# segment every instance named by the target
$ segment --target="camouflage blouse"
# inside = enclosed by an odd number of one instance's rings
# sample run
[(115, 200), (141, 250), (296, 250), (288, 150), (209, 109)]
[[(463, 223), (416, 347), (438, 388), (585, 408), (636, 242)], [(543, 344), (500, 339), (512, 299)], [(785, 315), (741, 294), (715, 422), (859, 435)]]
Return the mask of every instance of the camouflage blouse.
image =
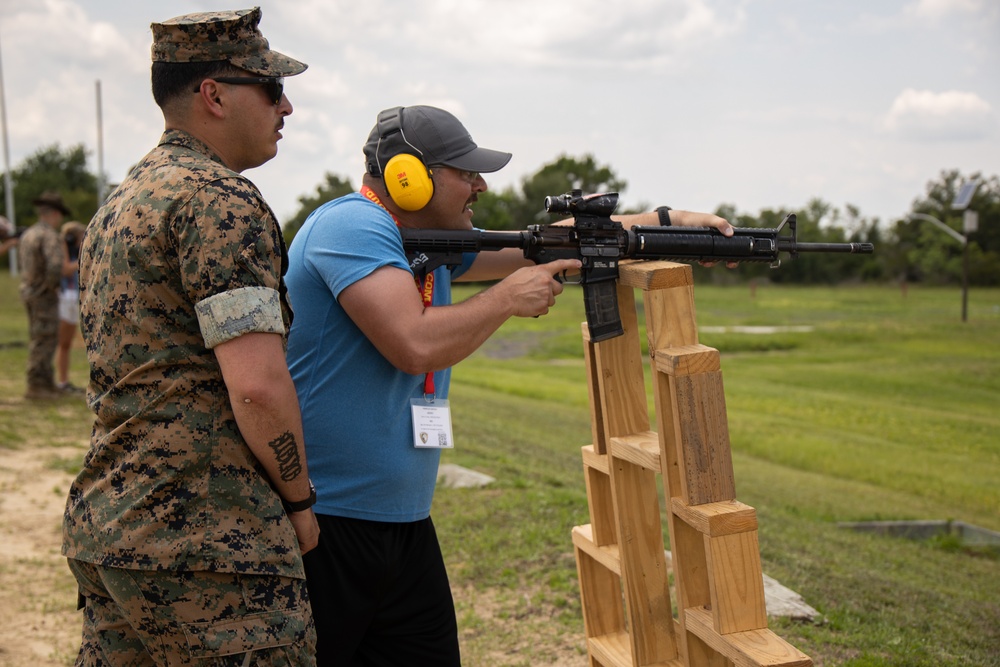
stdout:
[(47, 297), (53, 301), (57, 299), (65, 256), (64, 243), (58, 231), (46, 222), (39, 221), (26, 230), (18, 245), (18, 258), (21, 263), (21, 277), (20, 294), (23, 301), (28, 302)]
[(81, 253), (81, 324), (90, 366), (89, 403), (95, 417), (90, 450), (70, 491), (65, 513), (63, 552), (66, 556), (110, 567), (137, 569), (205, 570), (304, 577), (295, 533), (261, 467), (240, 434), (212, 346), (246, 333), (260, 331), (286, 334), (291, 317), (283, 286), (285, 255), (280, 229), (270, 209), (252, 182), (225, 167), (211, 149), (186, 133), (173, 130), (165, 132), (159, 145), (138, 163), (92, 220)]

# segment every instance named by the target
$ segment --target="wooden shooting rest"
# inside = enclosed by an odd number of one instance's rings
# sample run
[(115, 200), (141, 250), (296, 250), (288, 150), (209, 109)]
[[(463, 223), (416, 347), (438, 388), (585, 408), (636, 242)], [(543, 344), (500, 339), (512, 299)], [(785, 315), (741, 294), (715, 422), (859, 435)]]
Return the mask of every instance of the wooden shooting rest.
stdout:
[[(812, 666), (811, 659), (768, 629), (755, 510), (735, 499), (735, 487), (719, 352), (698, 343), (691, 267), (683, 263), (641, 261), (622, 264), (618, 284), (619, 307), (625, 335), (593, 344), (583, 325), (594, 444), (582, 449), (591, 524), (573, 527), (573, 535), (590, 667), (703, 667)], [(642, 289), (658, 430), (651, 432), (634, 290)], [(663, 479), (676, 599), (676, 616), (671, 603), (656, 478), (659, 473)]]

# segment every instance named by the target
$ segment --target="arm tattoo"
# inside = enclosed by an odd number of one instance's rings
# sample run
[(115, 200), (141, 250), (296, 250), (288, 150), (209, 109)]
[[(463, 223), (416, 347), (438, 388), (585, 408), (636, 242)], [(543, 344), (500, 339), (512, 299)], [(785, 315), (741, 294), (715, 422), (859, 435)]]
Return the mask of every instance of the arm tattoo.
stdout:
[(275, 455), (281, 480), (286, 482), (294, 480), (302, 471), (302, 467), (297, 445), (293, 436), (290, 432), (286, 432), (268, 444), (275, 453)]

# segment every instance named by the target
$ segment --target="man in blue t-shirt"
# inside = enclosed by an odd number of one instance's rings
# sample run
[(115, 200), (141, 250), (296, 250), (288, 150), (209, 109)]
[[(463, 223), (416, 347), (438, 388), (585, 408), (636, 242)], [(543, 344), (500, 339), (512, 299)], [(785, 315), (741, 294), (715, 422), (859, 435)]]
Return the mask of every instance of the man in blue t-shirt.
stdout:
[[(535, 266), (517, 248), (467, 255), (459, 266), (439, 268), (425, 278), (414, 278), (397, 228), (472, 230), (472, 205), (487, 186), (482, 174), (500, 170), (512, 155), (479, 147), (458, 119), (443, 109), (415, 105), (381, 111), (364, 148), (366, 168), (361, 191), (326, 203), (310, 215), (290, 246), (286, 280), (295, 317), (289, 334), (288, 359), (300, 402), (310, 472), (317, 491), (315, 510), (320, 527), (320, 546), (303, 557), (318, 635), (317, 664), (370, 665), (429, 664), (444, 666), (460, 664), (456, 619), (449, 584), (430, 514), (441, 448), (452, 446), (447, 399), (451, 366), (471, 354), (509, 318), (544, 315), (564, 288), (553, 276), (580, 268), (578, 260), (562, 260)], [(730, 235), (730, 225), (718, 216), (671, 210), (672, 224), (715, 227)], [(451, 304), (451, 281), (500, 281), (462, 303)], [(616, 218), (629, 225), (658, 224), (663, 217), (655, 212)]]

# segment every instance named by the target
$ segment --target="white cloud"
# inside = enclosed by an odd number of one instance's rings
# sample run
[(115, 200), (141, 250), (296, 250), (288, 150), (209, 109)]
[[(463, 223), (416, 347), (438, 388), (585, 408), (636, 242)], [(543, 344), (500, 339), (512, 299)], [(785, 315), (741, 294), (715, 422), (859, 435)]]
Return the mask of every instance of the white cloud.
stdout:
[(974, 93), (951, 90), (939, 93), (925, 90), (904, 89), (895, 99), (885, 119), (885, 126), (891, 132), (908, 139), (923, 140), (971, 140), (982, 139), (990, 135), (996, 124), (996, 117), (990, 104)]
[[(419, 5), (419, 16), (408, 15), (415, 7), (395, 0), (367, 0), (361, 12), (354, 5), (311, 0), (295, 5), (296, 14), (314, 16), (303, 28), (334, 43), (350, 42), (353, 37), (364, 33), (376, 47), (372, 54), (391, 71), (421, 76), (434, 76), (432, 63), (470, 64), (496, 62), (539, 67), (632, 67), (652, 64), (661, 65), (686, 52), (694, 53), (739, 30), (747, 18), (741, 6), (721, 13), (705, 0), (636, 0), (613, 6), (601, 0), (506, 0), (502, 3), (471, 0), (429, 0)], [(380, 16), (404, 19), (391, 26), (372, 19)]]
[(136, 67), (143, 65), (141, 61), (135, 62), (136, 49), (148, 46), (148, 35), (132, 35), (132, 40), (127, 39), (112, 23), (90, 20), (79, 3), (63, 0), (44, 0), (43, 2), (27, 4), (17, 7), (16, 11), (4, 19), (4, 49), (13, 53), (23, 50), (42, 60), (42, 64), (58, 64), (67, 70), (75, 72), (86, 70), (100, 63), (114, 62), (130, 64)]
[(938, 20), (950, 14), (965, 13), (974, 14), (983, 9), (983, 0), (919, 0), (907, 8), (907, 12), (923, 19)]

